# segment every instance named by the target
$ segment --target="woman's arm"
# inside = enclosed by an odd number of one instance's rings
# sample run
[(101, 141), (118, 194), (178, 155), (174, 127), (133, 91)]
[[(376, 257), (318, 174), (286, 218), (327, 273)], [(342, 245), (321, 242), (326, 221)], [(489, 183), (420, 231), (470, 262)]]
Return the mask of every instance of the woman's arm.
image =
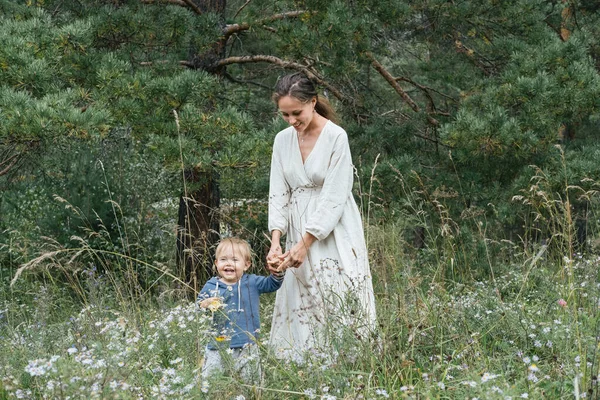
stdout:
[(268, 270), (272, 273), (276, 273), (281, 271), (280, 265), (281, 263), (282, 249), (280, 244), (282, 233), (280, 230), (273, 230), (271, 233), (271, 244), (269, 252), (267, 256), (267, 266)]
[(288, 218), (290, 198), (291, 195), (290, 188), (285, 177), (282, 157), (281, 152), (281, 137), (279, 133), (274, 142), (271, 163), (269, 185), (268, 212), (268, 228), (272, 236), (272, 248), (279, 244), (281, 236), (287, 233), (288, 226)]

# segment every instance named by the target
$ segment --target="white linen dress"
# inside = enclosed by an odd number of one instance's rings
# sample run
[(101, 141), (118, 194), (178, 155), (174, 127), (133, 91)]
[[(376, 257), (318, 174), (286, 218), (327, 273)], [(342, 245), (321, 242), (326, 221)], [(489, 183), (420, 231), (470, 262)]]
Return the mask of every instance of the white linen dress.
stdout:
[(287, 251), (308, 231), (318, 239), (310, 247), (304, 263), (298, 268), (288, 268), (282, 287), (277, 292), (272, 321), (270, 343), (277, 356), (302, 360), (306, 350), (317, 351), (321, 348), (326, 349), (331, 340), (330, 332), (340, 332), (341, 324), (362, 338), (375, 327), (375, 310), (374, 297), (361, 217), (352, 193), (354, 171), (346, 132), (334, 123), (328, 120), (319, 136), (312, 151), (303, 163), (296, 130), (290, 127), (278, 133), (274, 141), (270, 180), (269, 209), (269, 231), (279, 230), (286, 235)]

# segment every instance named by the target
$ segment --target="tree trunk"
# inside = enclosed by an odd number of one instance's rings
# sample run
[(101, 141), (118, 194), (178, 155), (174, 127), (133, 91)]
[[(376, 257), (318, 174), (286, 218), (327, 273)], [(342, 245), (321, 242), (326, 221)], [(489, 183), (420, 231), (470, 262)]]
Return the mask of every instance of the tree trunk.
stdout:
[(226, 0), (193, 0), (193, 3), (203, 12), (211, 12), (222, 15), (223, 17), (226, 5)]
[(212, 274), (213, 257), (212, 253), (215, 245), (219, 239), (219, 215), (218, 210), (220, 202), (220, 197), (217, 174), (213, 171), (207, 171), (194, 167), (185, 171), (186, 186), (192, 188), (187, 194), (183, 193), (180, 197), (177, 238), (177, 263), (180, 276), (189, 287), (189, 296), (195, 296), (204, 283)]
[[(219, 60), (224, 59), (226, 52), (226, 39), (224, 36), (223, 39), (216, 42), (208, 50), (201, 54), (197, 53), (195, 48), (192, 48), (191, 60), (190, 60), (195, 69), (200, 69), (216, 75), (222, 75), (224, 71), (225, 67), (221, 67), (217, 66)], [(208, 12), (212, 12), (220, 15), (219, 21), (221, 30), (225, 28), (225, 16), (226, 0), (193, 0), (194, 4), (204, 13)]]
[[(218, 210), (220, 202), (218, 175), (214, 170), (203, 170), (197, 167), (188, 167), (184, 173), (187, 187), (192, 189), (187, 193), (183, 193), (180, 197), (178, 217), (177, 246), (177, 264), (180, 276), (188, 286), (189, 296), (194, 298), (204, 283), (212, 274), (213, 259), (212, 254), (213, 249), (220, 237), (220, 224)], [(210, 66), (217, 60), (223, 57), (225, 50), (225, 43), (219, 41), (213, 47), (203, 54), (198, 54), (193, 43), (190, 49), (190, 57), (196, 68), (200, 68), (219, 75), (220, 70), (210, 70)], [(221, 24), (224, 24), (224, 14), (227, 0), (192, 0), (202, 13), (213, 12), (221, 16)]]

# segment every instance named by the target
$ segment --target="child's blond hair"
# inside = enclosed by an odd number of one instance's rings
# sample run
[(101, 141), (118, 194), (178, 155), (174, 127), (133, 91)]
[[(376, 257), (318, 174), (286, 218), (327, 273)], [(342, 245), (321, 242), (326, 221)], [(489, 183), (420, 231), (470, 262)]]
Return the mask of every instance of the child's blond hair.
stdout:
[(239, 251), (243, 257), (245, 262), (252, 264), (252, 252), (251, 248), (249, 244), (246, 240), (241, 239), (237, 237), (229, 237), (221, 240), (217, 246), (215, 253), (215, 257), (217, 260), (227, 246), (231, 246), (235, 250)]

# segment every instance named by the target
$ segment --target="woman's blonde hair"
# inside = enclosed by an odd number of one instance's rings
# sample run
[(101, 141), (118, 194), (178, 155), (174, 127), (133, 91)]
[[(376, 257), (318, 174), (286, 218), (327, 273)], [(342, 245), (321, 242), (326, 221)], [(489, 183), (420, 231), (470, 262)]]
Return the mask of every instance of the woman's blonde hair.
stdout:
[(317, 102), (315, 106), (315, 111), (324, 117), (338, 124), (338, 120), (334, 110), (329, 102), (326, 98), (318, 96), (315, 84), (303, 73), (298, 72), (281, 77), (276, 84), (275, 90), (272, 96), (273, 101), (277, 104), (282, 97), (289, 96), (294, 98), (303, 103), (306, 103), (312, 100), (312, 98), (316, 98)]
[(252, 263), (252, 251), (249, 243), (245, 240), (235, 237), (229, 237), (221, 240), (217, 246), (215, 253), (215, 258), (218, 259), (223, 252), (224, 252), (226, 248), (230, 247), (240, 252), (246, 262)]

